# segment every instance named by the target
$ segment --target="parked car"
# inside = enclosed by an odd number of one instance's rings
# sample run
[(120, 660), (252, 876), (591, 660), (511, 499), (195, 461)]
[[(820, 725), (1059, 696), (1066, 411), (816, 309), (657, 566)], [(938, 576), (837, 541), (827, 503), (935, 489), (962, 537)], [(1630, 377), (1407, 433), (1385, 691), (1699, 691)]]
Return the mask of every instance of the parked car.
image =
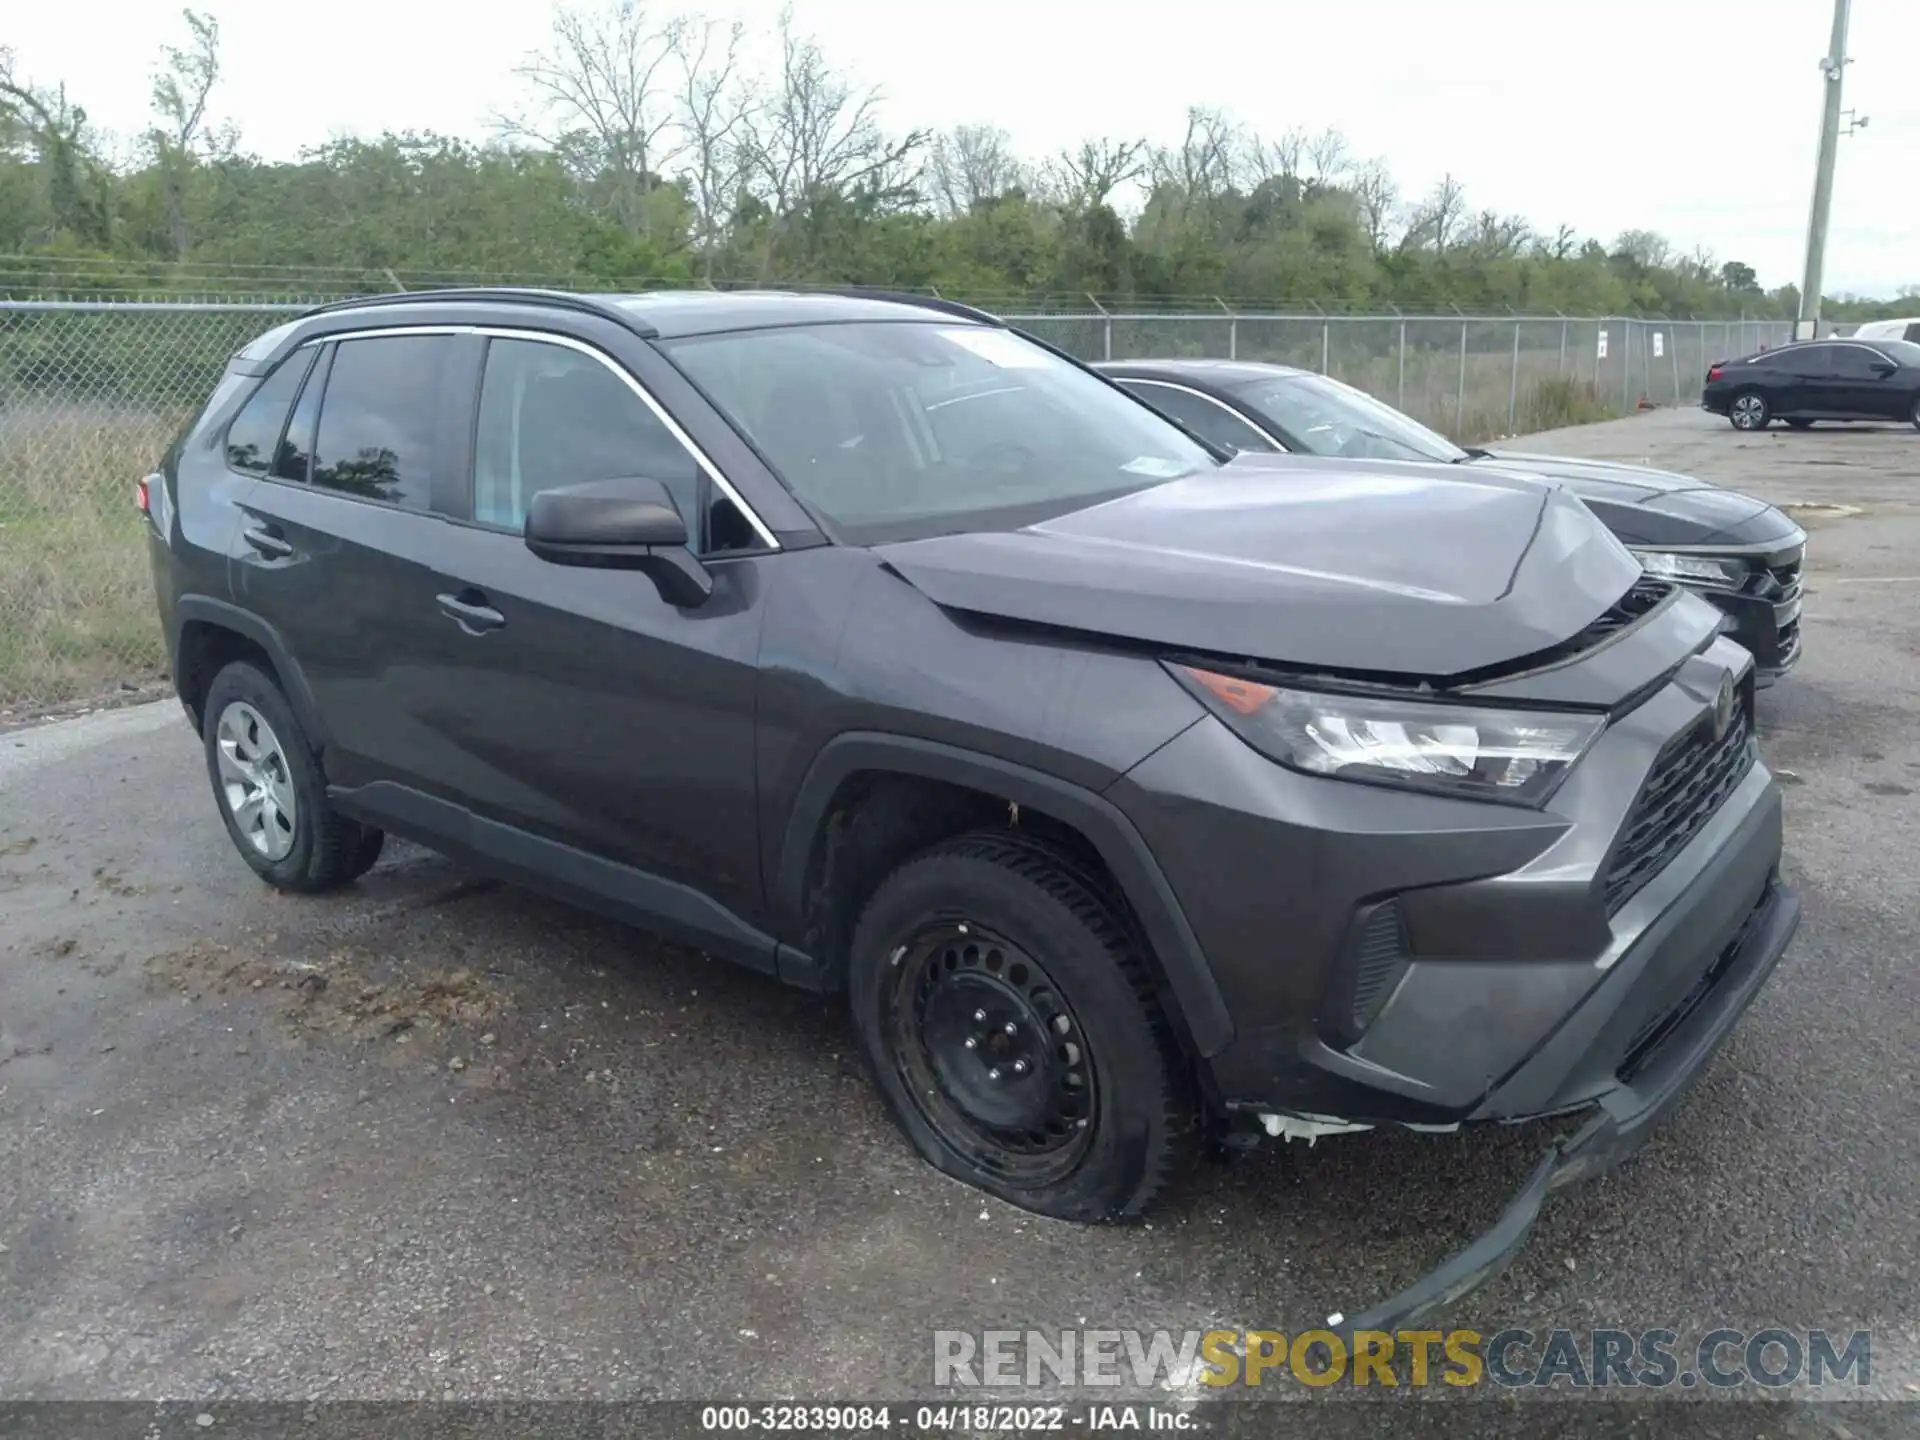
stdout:
[(1297, 453), (1378, 460), (1439, 462), (1548, 477), (1577, 495), (1639, 558), (1649, 572), (1694, 590), (1722, 610), (1722, 629), (1755, 655), (1758, 685), (1770, 685), (1793, 667), (1800, 655), (1800, 618), (1805, 532), (1782, 512), (1763, 501), (1689, 477), (1637, 465), (1461, 446), (1360, 390), (1315, 372), (1279, 365), (1237, 361), (1144, 360), (1106, 363), (1098, 368), (1202, 438), (1240, 451)]
[(1581, 1113), (1484, 1240), (1366, 1318), (1388, 1328), (1463, 1292), (1519, 1246), (1547, 1190), (1607, 1167), (1639, 1144), (1740, 1017), (1788, 944), (1800, 907), (1781, 879), (1781, 792), (1755, 751), (1752, 662), (1698, 597), (1650, 576), (1571, 494), (1515, 474), (1215, 452), (1092, 371), (961, 306), (870, 297), (744, 293), (591, 297), (487, 289), (362, 299), (313, 312), (247, 344), (142, 492), (171, 669), (232, 843), (265, 882), (305, 893), (351, 882), (392, 832), (811, 990), (844, 991), (879, 1087), (910, 1140), (933, 1166), (1024, 1208), (1080, 1221), (1138, 1214), (1178, 1175), (1210, 1122), (1278, 1136)]
[(1776, 417), (1795, 429), (1806, 429), (1817, 421), (1907, 421), (1920, 429), (1920, 344), (1900, 339), (1799, 341), (1737, 359), (1713, 363), (1704, 380), (1701, 405), (1710, 412), (1726, 416), (1735, 429), (1761, 431)]
[(1920, 318), (1904, 318), (1873, 321), (1860, 324), (1848, 338), (1863, 341), (1879, 341), (1891, 339), (1902, 339), (1909, 342), (1920, 343)]

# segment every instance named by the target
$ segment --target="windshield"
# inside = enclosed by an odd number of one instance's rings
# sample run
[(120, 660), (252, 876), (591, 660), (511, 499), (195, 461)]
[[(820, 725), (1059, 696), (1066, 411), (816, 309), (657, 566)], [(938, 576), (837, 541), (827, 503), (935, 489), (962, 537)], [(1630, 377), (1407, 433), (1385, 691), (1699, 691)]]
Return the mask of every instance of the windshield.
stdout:
[(1270, 422), (1292, 444), (1312, 454), (1363, 459), (1459, 462), (1470, 455), (1443, 436), (1359, 390), (1325, 376), (1303, 374), (1262, 380), (1237, 388), (1242, 400)]
[(1209, 452), (1141, 402), (1038, 346), (997, 327), (866, 321), (689, 337), (665, 345), (671, 358), (755, 445), (793, 492), (830, 518), (848, 541), (866, 543), (1026, 525), (1215, 465)]

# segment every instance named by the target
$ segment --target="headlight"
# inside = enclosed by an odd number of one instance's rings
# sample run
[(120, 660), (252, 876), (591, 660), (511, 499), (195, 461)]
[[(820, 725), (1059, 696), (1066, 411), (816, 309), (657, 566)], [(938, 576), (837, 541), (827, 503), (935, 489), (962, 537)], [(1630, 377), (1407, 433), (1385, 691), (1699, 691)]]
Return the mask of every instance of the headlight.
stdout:
[(1277, 762), (1304, 773), (1365, 781), (1468, 798), (1537, 806), (1547, 798), (1604, 727), (1605, 717), (1564, 713), (1490, 709), (1389, 698), (1366, 698), (1288, 689), (1170, 662), (1168, 670), (1252, 747)]
[(1732, 589), (1740, 588), (1749, 572), (1743, 562), (1735, 559), (1721, 559), (1691, 554), (1651, 551), (1634, 551), (1647, 573), (1680, 583)]

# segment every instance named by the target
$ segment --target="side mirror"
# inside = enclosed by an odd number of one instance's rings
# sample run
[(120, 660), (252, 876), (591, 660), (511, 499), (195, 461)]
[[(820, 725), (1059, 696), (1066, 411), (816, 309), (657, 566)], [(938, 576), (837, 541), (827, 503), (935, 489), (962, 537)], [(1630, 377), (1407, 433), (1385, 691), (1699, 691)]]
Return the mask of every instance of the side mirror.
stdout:
[(1888, 361), (1876, 361), (1871, 366), (1871, 370), (1874, 375), (1881, 378), (1885, 378), (1896, 373), (1898, 366)]
[(599, 481), (541, 491), (534, 496), (525, 522), (524, 541), (535, 555), (554, 564), (638, 570), (648, 575), (665, 601), (680, 608), (701, 605), (713, 592), (712, 576), (688, 548), (688, 529), (666, 486), (658, 480), (638, 477)]

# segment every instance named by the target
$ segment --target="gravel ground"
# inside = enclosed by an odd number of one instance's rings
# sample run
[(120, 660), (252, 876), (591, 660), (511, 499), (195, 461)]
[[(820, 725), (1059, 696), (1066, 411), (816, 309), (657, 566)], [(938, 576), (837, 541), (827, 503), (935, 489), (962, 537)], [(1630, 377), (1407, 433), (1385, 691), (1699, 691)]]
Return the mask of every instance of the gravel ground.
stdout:
[[(358, 1399), (903, 1397), (929, 1393), (935, 1329), (1302, 1327), (1381, 1298), (1476, 1233), (1524, 1176), (1542, 1137), (1524, 1126), (1451, 1138), (1373, 1133), (1209, 1163), (1144, 1227), (1087, 1229), (1035, 1219), (942, 1179), (908, 1152), (865, 1081), (842, 1009), (398, 847), (350, 894), (285, 898), (261, 887), (229, 851), (189, 727), (167, 703), (0, 734), (0, 1399)], [(1516, 1266), (1448, 1319), (1478, 1327), (1873, 1328), (1873, 1394), (1919, 1398), (1918, 1286), (1920, 842), (1920, 435), (1894, 428), (1742, 436), (1700, 411), (1675, 410), (1534, 438), (1525, 447), (1651, 461), (1790, 502), (1854, 510), (1800, 512), (1812, 535), (1803, 666), (1761, 700), (1765, 753), (1788, 785), (1789, 873), (1806, 903), (1801, 937), (1717, 1062), (1645, 1154), (1612, 1176), (1555, 1196)], [(1746, 1434), (1910, 1434), (1920, 1410), (1789, 1403), (1732, 1421)], [(1509, 1402), (1477, 1408), (1478, 1433), (1541, 1433), (1541, 1410)], [(1672, 1406), (1641, 1407), (1638, 1430), (1680, 1413)]]

